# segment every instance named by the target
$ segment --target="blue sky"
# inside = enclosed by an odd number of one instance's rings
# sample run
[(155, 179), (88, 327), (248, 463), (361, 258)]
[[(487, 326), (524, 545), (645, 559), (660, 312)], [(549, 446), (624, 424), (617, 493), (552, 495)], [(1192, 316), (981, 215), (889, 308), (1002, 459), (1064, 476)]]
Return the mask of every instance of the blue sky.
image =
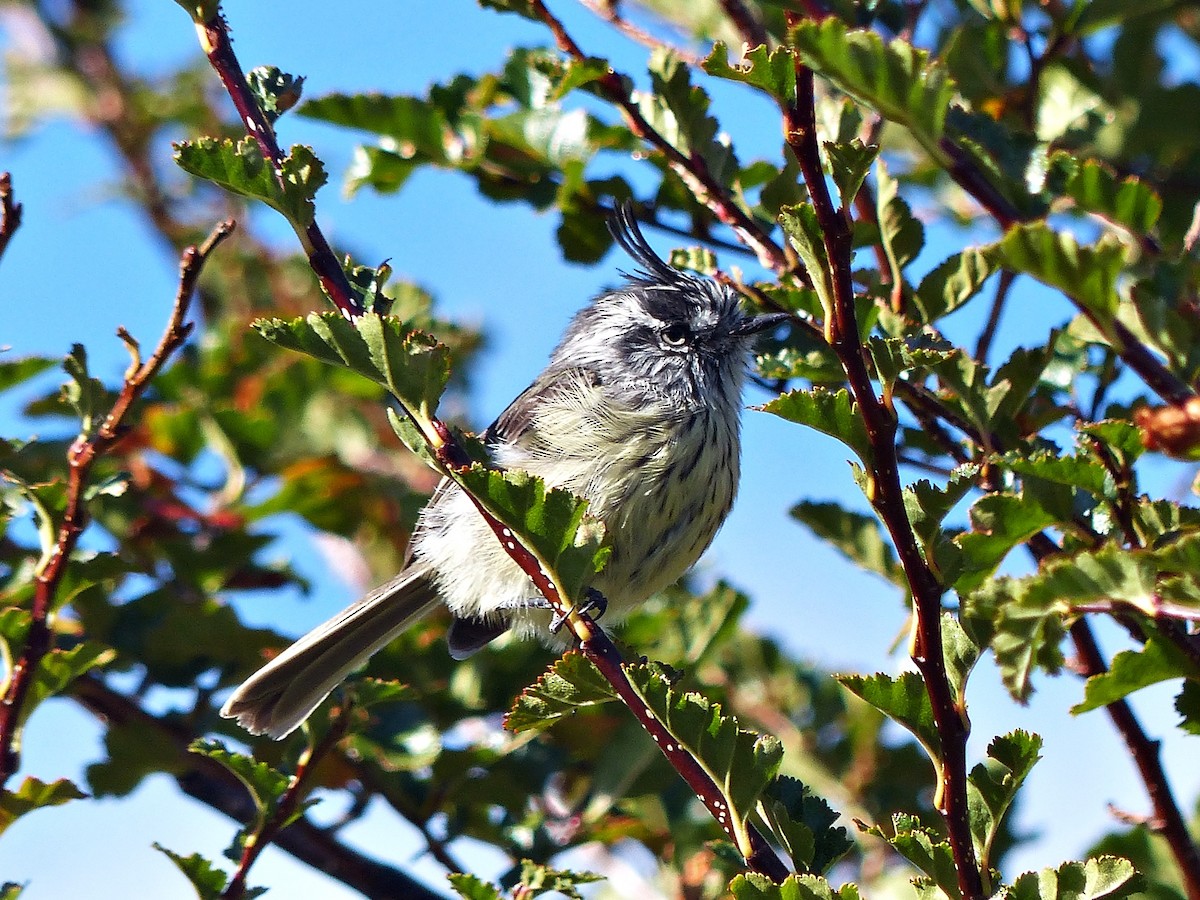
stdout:
[[(531, 215), (522, 205), (497, 206), (478, 197), (467, 180), (452, 173), (420, 171), (398, 195), (342, 197), (338, 182), (350, 158), (353, 136), (298, 117), (284, 117), (279, 126), (281, 144), (309, 143), (325, 161), (333, 182), (318, 197), (319, 220), (332, 240), (354, 247), (363, 261), (389, 259), (397, 274), (432, 289), (444, 314), (483, 325), (491, 342), (474, 375), (473, 415), (484, 426), (538, 373), (569, 317), (626, 263), (614, 253), (592, 269), (563, 263), (554, 242), (555, 217)], [(113, 329), (122, 323), (146, 343), (158, 336), (174, 292), (177, 263), (114, 188), (117, 171), (99, 134), (58, 118), (13, 143), (0, 143), (0, 168), (12, 171), (26, 222), (0, 265), (1, 343), (17, 354), (63, 355), (74, 341), (87, 343), (95, 374), (115, 381), (127, 362)], [(843, 501), (864, 509), (840, 443), (758, 412), (745, 415), (744, 480), (736, 509), (700, 568), (706, 577), (725, 577), (752, 596), (749, 625), (777, 636), (791, 649), (834, 671), (895, 671), (907, 661), (889, 652), (906, 619), (896, 589), (850, 565), (787, 518), (787, 509), (800, 498)], [(224, 5), (244, 67), (268, 63), (307, 77), (306, 95), (374, 90), (415, 94), (459, 71), (481, 72), (498, 66), (512, 46), (545, 44), (543, 32), (518, 18), (481, 10), (470, 1), (340, 4), (333, 19), (330, 4), (301, 0), (282, 6), (233, 0)], [(24, 818), (0, 840), (0, 880), (30, 881), (28, 899), (129, 897), (129, 874), (137, 873), (139, 895), (168, 899), (193, 897), (189, 886), (150, 843), (218, 858), (234, 832), (234, 824), (179, 795), (168, 778), (150, 779), (130, 800), (75, 804)], [(1070, 677), (1044, 680), (1028, 708), (1009, 702), (986, 662), (971, 681), (972, 759), (979, 759), (990, 737), (1019, 727), (1042, 732), (1046, 756), (1030, 778), (1017, 826), (1041, 837), (1013, 855), (1009, 874), (1069, 859), (1111, 826), (1106, 803), (1138, 814), (1148, 810), (1143, 789), (1103, 712), (1073, 718), (1065, 711), (1082, 697), (1082, 683)], [(26, 741), (27, 771), (42, 778), (73, 777), (101, 753), (99, 727), (70, 702), (50, 702), (31, 721)], [(119, 46), (120, 57), (137, 71), (160, 73), (200, 53), (187, 15), (166, 0), (135, 0)], [(734, 85), (714, 87), (714, 107), (743, 159), (779, 154), (779, 123), (766, 104)], [(300, 633), (354, 598), (354, 588), (326, 574), (297, 529), (295, 539), (274, 549), (318, 582), (312, 598), (279, 603), (279, 627)], [(1134, 701), (1152, 735), (1165, 737), (1166, 768), (1189, 809), (1200, 785), (1188, 740), (1173, 733), (1170, 687), (1141, 692)], [(996, 359), (1018, 344), (1041, 342), (1047, 329), (1070, 318), (1064, 300), (1022, 281), (997, 339)], [(611, 54), (616, 66), (636, 76), (644, 72), (645, 50), (607, 32), (579, 6), (554, 3), (585, 50)], [(271, 896), (352, 896), (277, 851), (268, 851), (250, 881), (277, 887)], [(413, 837), (369, 814), (351, 833), (365, 848), (402, 865), (420, 849)], [(1193, 468), (1165, 462), (1146, 471), (1147, 485), (1185, 499)], [(960, 236), (934, 225), (918, 270), (927, 269), (959, 247)], [(293, 239), (287, 227), (265, 210), (252, 223), (285, 247)], [(5, 434), (29, 432), (11, 400), (0, 409)], [(968, 310), (948, 322), (951, 333), (971, 334), (984, 310)], [(25, 40), (12, 17), (0, 18), (0, 49)], [(55, 865), (54, 850), (69, 840), (73, 865)], [(662, 251), (673, 246), (671, 238), (651, 234), (651, 242)], [(440, 869), (422, 862), (418, 869), (440, 881)], [(477, 857), (480, 874), (491, 874), (487, 855)], [(1115, 634), (1100, 632), (1110, 649), (1120, 646)], [(767, 399), (751, 389), (748, 404)]]

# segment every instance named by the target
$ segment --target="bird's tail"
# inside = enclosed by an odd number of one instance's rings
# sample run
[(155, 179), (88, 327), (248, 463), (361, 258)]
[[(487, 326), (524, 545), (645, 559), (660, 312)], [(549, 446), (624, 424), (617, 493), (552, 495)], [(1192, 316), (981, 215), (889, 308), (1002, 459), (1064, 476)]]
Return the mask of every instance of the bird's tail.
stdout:
[(282, 738), (295, 729), (346, 676), (436, 605), (439, 599), (427, 568), (412, 566), (300, 639), (243, 683), (228, 700), (220, 712), (223, 717), (235, 719), (250, 732)]

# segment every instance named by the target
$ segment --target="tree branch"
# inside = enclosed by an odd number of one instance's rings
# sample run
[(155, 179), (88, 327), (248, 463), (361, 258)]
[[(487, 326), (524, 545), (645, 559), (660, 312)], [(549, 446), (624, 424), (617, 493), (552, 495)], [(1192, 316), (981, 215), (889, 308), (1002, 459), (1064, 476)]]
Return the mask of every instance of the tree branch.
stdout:
[(19, 762), (16, 748), (22, 711), (39, 664), (51, 648), (50, 616), (56, 594), (70, 557), (87, 523), (84, 495), (94, 462), (111, 448), (123, 433), (124, 420), (130, 409), (170, 356), (184, 343), (192, 328), (184, 319), (205, 261), (218, 244), (232, 232), (235, 223), (229, 220), (218, 225), (200, 247), (189, 247), (182, 253), (179, 286), (168, 324), (153, 355), (144, 365), (138, 359), (136, 342), (121, 328), (118, 333), (130, 348), (134, 359), (113, 407), (93, 434), (81, 433), (68, 450), (69, 471), (65, 512), (54, 549), (36, 576), (30, 626), (25, 645), (10, 675), (0, 709), (0, 786), (17, 770)]
[(0, 257), (2, 257), (10, 240), (21, 224), (23, 209), (22, 204), (15, 202), (12, 187), (11, 176), (8, 171), (0, 173)]
[[(814, 74), (797, 55), (794, 59), (796, 90), (795, 104), (785, 106), (785, 136), (798, 161), (820, 226), (832, 275), (833, 304), (827, 329), (866, 427), (873, 458), (869, 499), (889, 531), (913, 594), (915, 619), (913, 659), (925, 682), (942, 748), (942, 776), (938, 805), (944, 815), (961, 893), (968, 900), (982, 899), (983, 887), (971, 837), (967, 804), (966, 753), (967, 725), (955, 702), (947, 675), (941, 638), (942, 586), (922, 557), (907, 514), (899, 476), (896, 443), (897, 423), (894, 413), (877, 398), (863, 356), (855, 312), (851, 262), (852, 248), (849, 212), (844, 208), (835, 208), (822, 170), (815, 120)], [(795, 13), (788, 13), (790, 27), (796, 23)]]

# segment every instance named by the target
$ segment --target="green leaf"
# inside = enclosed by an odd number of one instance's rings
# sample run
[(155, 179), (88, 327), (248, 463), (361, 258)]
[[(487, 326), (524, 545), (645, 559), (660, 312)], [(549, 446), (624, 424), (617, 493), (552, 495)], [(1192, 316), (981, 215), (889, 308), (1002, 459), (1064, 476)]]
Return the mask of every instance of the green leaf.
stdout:
[(33, 378), (39, 374), (52, 368), (59, 362), (55, 359), (50, 357), (34, 357), (30, 356), (17, 359), (8, 359), (0, 361), (0, 392), (9, 390)]
[(838, 439), (852, 449), (866, 467), (870, 468), (873, 455), (867, 430), (857, 407), (845, 389), (833, 392), (816, 388), (812, 390), (794, 390), (782, 395), (757, 408), (793, 422), (807, 426)]
[(886, 254), (893, 283), (903, 283), (903, 270), (920, 252), (924, 244), (924, 228), (912, 214), (907, 202), (899, 196), (899, 182), (888, 174), (886, 164), (881, 160), (876, 167), (877, 177), (877, 188), (876, 203), (881, 242)]
[(213, 182), (230, 192), (266, 203), (284, 215), (295, 228), (302, 229), (313, 223), (315, 209), (313, 200), (317, 191), (328, 180), (323, 166), (308, 147), (296, 145), (283, 160), (277, 174), (264, 158), (257, 143), (251, 137), (236, 141), (202, 137), (197, 140), (180, 142), (175, 145), (175, 160), (181, 168), (193, 175)]
[(503, 12), (514, 13), (522, 17), (535, 21), (541, 21), (532, 3), (527, 0), (479, 0), (481, 7)]
[(1086, 160), (1077, 166), (1067, 181), (1066, 192), (1081, 210), (1098, 215), (1139, 235), (1149, 234), (1162, 212), (1162, 200), (1152, 188), (1135, 177), (1121, 178), (1105, 165), (1093, 160)]
[(107, 391), (102, 383), (88, 374), (87, 351), (82, 344), (73, 344), (71, 352), (63, 361), (63, 367), (72, 380), (63, 385), (63, 398), (75, 411), (81, 421), (81, 433), (90, 437), (99, 426), (102, 419), (107, 413)]
[(902, 567), (898, 564), (891, 544), (885, 539), (881, 525), (876, 517), (850, 511), (835, 503), (826, 502), (802, 501), (790, 509), (790, 515), (811, 529), (817, 537), (841, 551), (848, 559), (866, 569), (877, 573), (898, 586), (908, 587)]
[(586, 516), (587, 502), (562, 489), (548, 489), (540, 478), (521, 472), (500, 472), (477, 465), (451, 474), (498, 519), (514, 531), (523, 545), (534, 552), (569, 600), (576, 603), (595, 574), (601, 570), (611, 551), (602, 545), (604, 530), (601, 521)]
[(1114, 900), (1133, 895), (1139, 888), (1139, 878), (1132, 864), (1126, 859), (1103, 856), (1080, 862), (1065, 862), (1056, 869), (1047, 868), (1035, 873), (1025, 873), (999, 895), (1006, 900)]
[(941, 748), (931, 703), (921, 675), (916, 672), (904, 672), (895, 678), (881, 672), (871, 676), (855, 675), (837, 675), (837, 680), (851, 692), (911, 732), (925, 749), (931, 760), (940, 770)]
[(194, 740), (189, 747), (190, 752), (204, 756), (217, 762), (236, 776), (248, 790), (260, 817), (265, 816), (274, 802), (285, 793), (290, 781), (289, 776), (248, 755), (231, 751), (220, 741), (205, 739)]
[(1056, 525), (1059, 519), (1054, 512), (1046, 509), (1032, 497), (1008, 493), (992, 493), (979, 498), (968, 511), (973, 531), (960, 533), (953, 538), (961, 551), (962, 570), (954, 582), (954, 588), (964, 595), (968, 594), (993, 575), (1000, 564), (1010, 551), (1044, 529)]
[(671, 251), (668, 262), (673, 268), (689, 270), (705, 276), (713, 276), (717, 270), (717, 259), (715, 254), (707, 248), (700, 246), (693, 246), (686, 248), (678, 248)]
[(409, 329), (399, 319), (367, 312), (350, 321), (338, 313), (329, 312), (291, 320), (261, 319), (251, 323), (257, 332), (269, 341), (285, 348), (305, 353), (329, 364), (348, 367), (391, 391), (409, 411), (425, 418), (431, 417), (449, 378), (449, 349), (427, 334)]
[[(195, 890), (199, 900), (220, 900), (228, 881), (228, 876), (200, 854), (194, 853), (186, 857), (176, 853), (154, 842), (154, 848), (165, 854), (189, 880)], [(262, 891), (255, 891), (252, 896), (256, 896)], [(253, 892), (247, 892), (245, 896), (250, 897)]]
[(878, 34), (870, 30), (848, 30), (846, 23), (834, 15), (820, 21), (805, 19), (792, 32), (792, 40), (806, 65), (830, 80), (839, 88), (891, 120), (907, 127), (920, 144), (937, 159), (943, 158), (937, 144), (943, 132), (946, 114), (954, 95), (954, 85), (945, 69), (926, 52), (899, 38), (885, 44)]
[(1102, 330), (1109, 330), (1118, 310), (1117, 278), (1125, 263), (1126, 251), (1120, 243), (1103, 239), (1093, 246), (1080, 246), (1071, 234), (1054, 231), (1043, 222), (1014, 226), (996, 246), (1000, 261), (1014, 271), (1026, 273), (1047, 285), (1061, 291), (1087, 311)]
[(787, 47), (779, 47), (770, 51), (763, 45), (746, 51), (740, 64), (731, 65), (728, 60), (728, 46), (719, 40), (714, 45), (710, 54), (702, 63), (703, 70), (711, 76), (743, 83), (760, 90), (782, 105), (791, 103), (795, 96), (795, 74), (793, 56)]
[[(472, 874), (460, 873), (451, 873), (447, 877), (454, 891), (465, 900), (505, 900), (500, 890), (491, 884)], [(490, 0), (481, 0), (486, 6)]]
[(858, 137), (847, 143), (825, 142), (823, 146), (829, 162), (830, 173), (838, 188), (842, 206), (847, 209), (851, 206), (880, 150), (879, 145), (865, 145)]
[(578, 890), (579, 885), (603, 881), (605, 876), (589, 872), (579, 872), (554, 868), (525, 858), (521, 863), (521, 871), (519, 884), (527, 890), (529, 896), (537, 896), (550, 892), (560, 893), (572, 900), (582, 900), (582, 896)]
[(947, 679), (954, 694), (954, 701), (965, 716), (966, 710), (965, 690), (968, 679), (979, 659), (981, 649), (968, 635), (951, 612), (943, 612), (941, 619), (941, 631)]
[(6, 881), (0, 884), (0, 900), (18, 900), (23, 892), (27, 884), (21, 884)]
[(1174, 704), (1176, 711), (1181, 715), (1182, 719), (1178, 726), (1185, 733), (1193, 735), (1200, 735), (1200, 682), (1188, 680), (1184, 682)]
[(722, 184), (730, 184), (737, 170), (736, 161), (729, 145), (718, 140), (719, 126), (717, 120), (708, 114), (710, 102), (707, 93), (690, 83), (690, 67), (666, 48), (658, 48), (652, 52), (648, 66), (653, 90), (635, 94), (639, 110), (653, 128), (685, 156), (696, 155), (703, 158), (714, 177)]
[(300, 99), (305, 78), (286, 73), (274, 66), (258, 66), (247, 73), (246, 79), (251, 93), (269, 122), (273, 124), (283, 113), (295, 106)]
[(646, 704), (683, 750), (696, 759), (722, 793), (729, 815), (729, 827), (738, 838), (739, 847), (749, 846), (745, 828), (764, 790), (773, 780), (781, 763), (783, 750), (779, 740), (769, 735), (760, 735), (740, 728), (736, 719), (724, 715), (719, 705), (696, 693), (677, 690), (656, 665), (625, 665), (630, 682)]
[(922, 872), (952, 900), (959, 900), (961, 896), (953, 853), (948, 842), (940, 839), (931, 831), (920, 824), (918, 818), (902, 813), (895, 813), (892, 818), (893, 834), (888, 836), (880, 827), (868, 827), (867, 832), (882, 838)]
[(359, 129), (391, 138), (389, 143), (399, 149), (359, 148), (364, 152), (386, 154), (415, 165), (425, 162), (447, 163), (447, 145), (452, 137), (444, 110), (429, 100), (416, 97), (373, 93), (349, 95), (333, 93), (305, 102), (298, 111), (299, 115), (350, 128)]
[(844, 884), (841, 888), (835, 889), (822, 877), (804, 874), (788, 876), (782, 883), (776, 884), (766, 876), (753, 872), (736, 875), (729, 885), (729, 893), (736, 900), (859, 900), (858, 887), (851, 883)]
[(1084, 700), (1071, 708), (1071, 713), (1076, 715), (1105, 706), (1145, 687), (1164, 681), (1179, 678), (1200, 679), (1200, 669), (1187, 654), (1172, 642), (1151, 633), (1140, 650), (1124, 650), (1113, 657), (1109, 671), (1089, 677), (1085, 685)]
[(573, 715), (579, 710), (595, 706), (618, 698), (613, 688), (586, 656), (577, 651), (569, 651), (559, 658), (536, 682), (525, 689), (515, 700), (504, 721), (505, 728), (515, 733), (531, 729), (541, 730), (549, 727), (565, 716)]
[(21, 711), (21, 722), (26, 721), (35, 708), (46, 699), (61, 693), (76, 679), (94, 667), (106, 665), (116, 657), (115, 651), (95, 642), (85, 641), (67, 650), (54, 649), (42, 657), (25, 703)]
[(49, 784), (31, 776), (26, 776), (18, 788), (13, 791), (0, 789), (0, 835), (18, 818), (39, 808), (58, 806), (77, 799), (83, 799), (88, 796), (69, 780), (59, 779)]
[(806, 786), (796, 779), (781, 775), (768, 786), (761, 802), (761, 809), (765, 819), (798, 870), (816, 875), (823, 874), (854, 846), (845, 829), (834, 825), (840, 816), (821, 798), (811, 794)]
[(953, 471), (944, 488), (924, 479), (919, 480), (903, 489), (903, 499), (910, 523), (928, 562), (936, 565), (938, 548), (945, 540), (942, 523), (951, 512), (975, 486), (979, 468), (972, 466), (963, 466)]
[(983, 870), (994, 867), (997, 861), (992, 857), (992, 847), (1006, 814), (1011, 807), (1023, 782), (1041, 756), (1042, 740), (1038, 735), (1019, 730), (993, 740), (987, 748), (987, 760), (976, 765), (968, 776), (968, 806), (972, 835), (979, 864)]
[(399, 681), (374, 678), (361, 678), (352, 683), (354, 694), (354, 701), (357, 706), (364, 708), (407, 700), (415, 696), (414, 690), (408, 685)]
[(824, 241), (823, 231), (818, 221), (815, 207), (806, 203), (793, 206), (784, 206), (780, 212), (780, 223), (799, 254), (821, 303), (827, 321), (832, 319), (835, 302), (831, 269)]
[(949, 257), (925, 276), (917, 289), (914, 299), (914, 304), (921, 314), (923, 323), (931, 323), (957, 309), (979, 294), (987, 280), (997, 271), (996, 253), (989, 248), (969, 247)]

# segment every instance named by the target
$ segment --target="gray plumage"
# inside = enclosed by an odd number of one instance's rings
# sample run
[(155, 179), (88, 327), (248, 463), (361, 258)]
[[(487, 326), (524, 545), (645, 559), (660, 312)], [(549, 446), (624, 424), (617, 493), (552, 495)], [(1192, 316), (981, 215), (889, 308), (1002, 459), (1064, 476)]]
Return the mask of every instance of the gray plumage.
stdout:
[[(785, 320), (784, 316), (747, 317), (729, 287), (670, 268), (646, 243), (627, 207), (609, 224), (615, 238), (640, 266), (621, 287), (602, 295), (574, 316), (546, 368), (483, 435), (496, 466), (528, 472), (589, 499), (589, 513), (604, 521), (612, 554), (591, 585), (609, 601), (605, 622), (619, 621), (641, 601), (675, 581), (707, 548), (732, 506), (739, 477), (741, 392), (755, 334)], [(443, 481), (421, 515), (411, 543), (412, 560), (403, 572), (303, 638), (241, 685), (221, 710), (252, 732), (282, 737), (298, 726), (340, 681), (441, 601), (455, 616), (448, 637), (451, 654), (463, 659), (505, 631), (537, 636), (553, 648), (563, 647), (563, 639), (549, 633), (550, 613), (526, 574), (511, 560), (467, 496), (453, 482)]]

